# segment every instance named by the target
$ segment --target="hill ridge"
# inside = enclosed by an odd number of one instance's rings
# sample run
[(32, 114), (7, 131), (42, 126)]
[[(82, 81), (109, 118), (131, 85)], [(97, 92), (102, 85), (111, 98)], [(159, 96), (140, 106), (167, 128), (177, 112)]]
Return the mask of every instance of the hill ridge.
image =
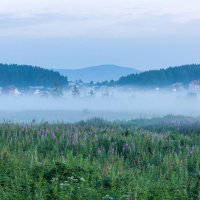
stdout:
[(116, 81), (117, 80), (122, 76), (124, 76), (130, 74), (137, 73), (140, 71), (138, 70), (133, 68), (127, 67), (122, 67), (117, 65), (111, 64), (102, 64), (104, 65), (99, 65), (88, 67), (76, 69), (54, 69), (54, 70), (59, 72), (59, 73), (68, 77), (68, 79), (73, 81), (77, 80), (81, 80), (84, 82), (88, 82), (92, 81), (97, 82), (107, 81), (114, 80)]

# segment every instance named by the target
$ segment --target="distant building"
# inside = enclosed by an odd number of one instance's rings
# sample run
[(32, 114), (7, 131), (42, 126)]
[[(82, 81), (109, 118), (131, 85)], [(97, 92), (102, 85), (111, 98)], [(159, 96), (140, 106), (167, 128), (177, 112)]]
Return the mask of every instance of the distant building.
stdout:
[(192, 81), (189, 85), (189, 89), (195, 91), (200, 91), (200, 80), (196, 80)]
[(170, 86), (170, 90), (173, 92), (175, 92), (183, 90), (184, 88), (183, 84), (181, 82), (177, 82), (171, 85)]
[(14, 85), (13, 85), (3, 88), (2, 93), (9, 95), (16, 96), (18, 96), (22, 94)]
[(36, 96), (40, 96), (41, 95), (41, 91), (38, 89), (37, 89), (32, 93)]
[(76, 83), (72, 81), (69, 81), (68, 84), (69, 87), (73, 87), (76, 86)]

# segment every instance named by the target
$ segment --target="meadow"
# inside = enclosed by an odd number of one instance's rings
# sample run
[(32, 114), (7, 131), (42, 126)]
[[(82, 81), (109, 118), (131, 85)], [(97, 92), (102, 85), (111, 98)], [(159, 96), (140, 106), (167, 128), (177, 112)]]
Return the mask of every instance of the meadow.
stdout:
[(46, 122), (40, 123), (20, 123), (4, 122), (0, 124), (0, 200), (30, 200), (34, 199), (43, 200), (136, 200), (160, 200), (177, 199), (183, 200), (192, 199), (200, 199), (200, 120), (196, 118), (183, 117), (177, 116), (168, 116), (163, 118), (145, 119), (141, 119), (124, 122), (120, 121), (111, 122), (96, 118), (90, 120), (73, 123), (50, 123)]

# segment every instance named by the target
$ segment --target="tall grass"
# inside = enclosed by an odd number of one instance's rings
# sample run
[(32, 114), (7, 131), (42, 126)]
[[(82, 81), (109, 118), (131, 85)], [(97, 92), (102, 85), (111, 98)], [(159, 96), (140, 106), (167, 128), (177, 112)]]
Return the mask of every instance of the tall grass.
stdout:
[(118, 199), (124, 200), (149, 199), (200, 199), (200, 136), (199, 132), (200, 122), (194, 119), (187, 119), (163, 118), (165, 119), (143, 120), (138, 120), (127, 122), (108, 122), (98, 119), (72, 124), (50, 124), (46, 123), (40, 124), (20, 124), (6, 123), (0, 124), (0, 199), (4, 200), (11, 199), (27, 200), (32, 199), (67, 199), (105, 200)]

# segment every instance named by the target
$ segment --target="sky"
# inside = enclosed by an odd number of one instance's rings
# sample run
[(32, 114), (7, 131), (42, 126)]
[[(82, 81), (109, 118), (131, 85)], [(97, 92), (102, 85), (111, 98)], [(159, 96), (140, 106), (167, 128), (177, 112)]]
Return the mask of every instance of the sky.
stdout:
[(132, 67), (141, 70), (145, 70), (163, 68), (170, 66), (193, 63), (200, 63), (200, 0), (169, 0), (165, 1), (159, 0), (13, 0), (0, 0), (0, 63), (7, 63), (28, 64), (52, 68), (69, 68), (73, 69), (104, 64), (113, 64)]

